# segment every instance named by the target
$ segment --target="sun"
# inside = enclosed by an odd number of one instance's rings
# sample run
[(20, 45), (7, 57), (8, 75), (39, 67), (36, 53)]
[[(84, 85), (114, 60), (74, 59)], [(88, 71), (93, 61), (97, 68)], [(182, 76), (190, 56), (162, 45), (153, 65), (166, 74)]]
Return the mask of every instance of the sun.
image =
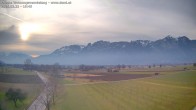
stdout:
[(23, 23), (19, 25), (19, 29), (20, 35), (22, 40), (24, 41), (28, 40), (31, 34), (36, 32), (38, 30), (39, 26), (37, 24), (29, 23)]

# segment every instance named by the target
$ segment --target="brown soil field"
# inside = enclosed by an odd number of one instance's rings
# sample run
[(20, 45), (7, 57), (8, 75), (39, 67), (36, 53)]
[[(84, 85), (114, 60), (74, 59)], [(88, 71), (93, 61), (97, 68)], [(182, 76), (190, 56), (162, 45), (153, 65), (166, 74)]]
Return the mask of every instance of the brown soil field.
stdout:
[(22, 75), (8, 74), (0, 74), (0, 82), (13, 83), (42, 83), (41, 79), (36, 75)]
[(154, 75), (155, 74), (122, 74), (106, 73), (98, 73), (94, 74), (75, 74), (75, 77), (73, 74), (65, 77), (73, 78), (76, 77), (74, 78), (88, 79), (94, 81), (92, 80), (101, 81), (115, 81), (124, 80), (135, 79), (139, 78), (150, 77)]
[(70, 78), (74, 77), (75, 74), (75, 77), (79, 78), (83, 77), (92, 76), (101, 76), (96, 74), (92, 74), (78, 73), (73, 73), (71, 74), (66, 74), (63, 76), (68, 77), (72, 77)]

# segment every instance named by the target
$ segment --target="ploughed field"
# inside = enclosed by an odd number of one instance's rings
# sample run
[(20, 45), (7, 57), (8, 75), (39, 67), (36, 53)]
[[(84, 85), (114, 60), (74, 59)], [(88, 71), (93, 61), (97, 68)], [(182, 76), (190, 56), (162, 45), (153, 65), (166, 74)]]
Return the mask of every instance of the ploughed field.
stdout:
[(0, 74), (0, 82), (15, 83), (31, 83), (29, 84), (36, 83), (42, 83), (40, 79), (37, 75), (23, 75), (9, 74)]
[(87, 79), (93, 81), (114, 81), (125, 80), (134, 79), (147, 77), (154, 76), (151, 74), (122, 74), (106, 73), (99, 73), (93, 74), (87, 73), (89, 74), (81, 75), (82, 74), (77, 75), (77, 74), (74, 76), (75, 75), (67, 76), (69, 78), (76, 78)]
[[(196, 70), (192, 69), (185, 70), (183, 68), (182, 70), (172, 71), (164, 71), (160, 72), (160, 75), (154, 75), (155, 72), (151, 71), (146, 71), (134, 72), (126, 71), (127, 77), (122, 76), (122, 74), (126, 76), (125, 72), (113, 73), (107, 73), (93, 74), (75, 74), (75, 75), (68, 73), (68, 77), (64, 78), (64, 83), (58, 90), (58, 94), (56, 100), (55, 105), (52, 105), (52, 110), (192, 110), (196, 105)], [(92, 78), (93, 82), (89, 81), (83, 82), (84, 79), (90, 80)], [(119, 74), (119, 79), (113, 78), (118, 76)], [(144, 77), (135, 77), (140, 75)]]

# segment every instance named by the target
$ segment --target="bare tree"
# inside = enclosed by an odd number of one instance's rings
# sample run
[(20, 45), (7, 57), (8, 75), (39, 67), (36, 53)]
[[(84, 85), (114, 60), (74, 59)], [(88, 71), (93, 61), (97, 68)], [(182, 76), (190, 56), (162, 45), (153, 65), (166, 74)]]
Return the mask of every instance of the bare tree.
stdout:
[(41, 96), (41, 103), (45, 105), (47, 110), (50, 110), (51, 104), (51, 94), (49, 86), (48, 86), (46, 90), (44, 95)]
[(52, 67), (52, 74), (50, 74), (54, 77), (58, 77), (60, 73), (60, 67), (59, 63), (55, 63)]
[(57, 94), (58, 81), (57, 77), (51, 77), (50, 80), (50, 90), (52, 99), (52, 103), (55, 104), (55, 97)]
[(32, 67), (31, 69), (32, 65), (31, 59), (26, 59), (24, 62), (24, 69), (27, 70), (32, 70)]
[(193, 66), (196, 67), (196, 63), (193, 63)]
[(53, 67), (52, 70), (52, 74), (51, 72), (49, 82), (50, 86), (50, 90), (53, 104), (55, 104), (55, 96), (57, 95), (56, 92), (57, 94), (57, 89), (59, 81), (59, 76), (61, 69), (59, 64), (57, 63), (56, 63), (51, 67)]
[(4, 110), (2, 108), (1, 102), (0, 105), (0, 110)]

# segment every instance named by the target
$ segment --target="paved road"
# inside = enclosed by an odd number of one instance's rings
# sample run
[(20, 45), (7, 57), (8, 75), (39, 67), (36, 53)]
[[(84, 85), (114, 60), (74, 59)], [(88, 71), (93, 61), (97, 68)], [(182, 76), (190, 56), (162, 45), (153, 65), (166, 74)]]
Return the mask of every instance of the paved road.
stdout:
[(38, 72), (35, 73), (41, 78), (41, 79), (45, 85), (44, 89), (37, 98), (35, 101), (34, 99), (34, 101), (29, 107), (27, 110), (45, 110), (46, 108), (45, 103), (44, 105), (44, 101), (46, 101), (48, 97), (49, 98), (50, 100), (51, 96), (47, 97), (49, 96), (46, 94), (49, 94), (51, 89), (51, 87), (50, 87), (48, 79)]

